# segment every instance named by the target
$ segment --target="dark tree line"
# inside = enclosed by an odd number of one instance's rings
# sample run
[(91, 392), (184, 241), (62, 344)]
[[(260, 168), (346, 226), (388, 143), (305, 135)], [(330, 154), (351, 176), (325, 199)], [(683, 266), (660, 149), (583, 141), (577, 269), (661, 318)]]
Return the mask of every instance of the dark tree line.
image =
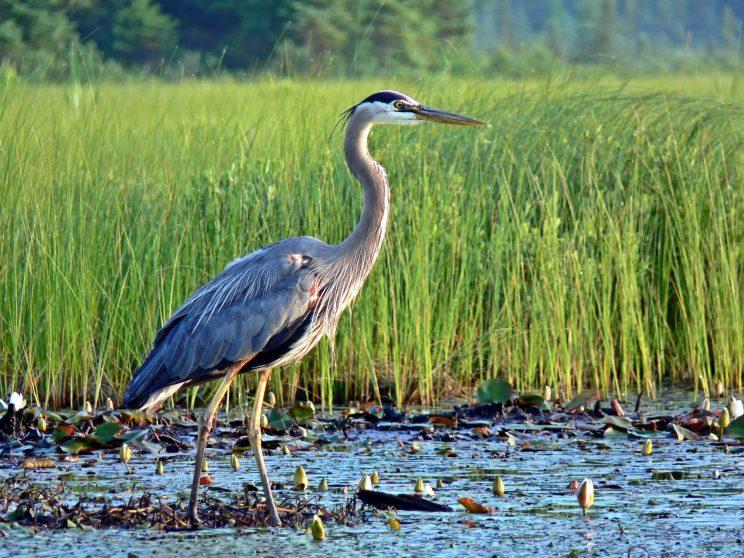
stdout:
[(41, 77), (66, 77), (77, 58), (89, 73), (106, 72), (114, 73), (207, 74), (220, 71), (247, 72), (266, 69), (302, 73), (366, 74), (383, 71), (426, 71), (484, 72), (567, 63), (594, 64), (614, 63), (663, 65), (702, 59), (728, 68), (740, 62), (744, 0), (210, 0), (0, 0), (0, 59), (4, 65), (24, 74)]

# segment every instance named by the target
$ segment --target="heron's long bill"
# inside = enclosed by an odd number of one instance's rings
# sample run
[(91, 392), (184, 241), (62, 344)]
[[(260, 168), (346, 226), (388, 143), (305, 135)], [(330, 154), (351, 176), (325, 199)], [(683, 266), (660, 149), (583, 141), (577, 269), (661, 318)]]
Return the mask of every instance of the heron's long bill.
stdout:
[(472, 126), (483, 125), (483, 122), (466, 116), (445, 111), (422, 105), (412, 110), (416, 117), (421, 120), (426, 120), (448, 124)]

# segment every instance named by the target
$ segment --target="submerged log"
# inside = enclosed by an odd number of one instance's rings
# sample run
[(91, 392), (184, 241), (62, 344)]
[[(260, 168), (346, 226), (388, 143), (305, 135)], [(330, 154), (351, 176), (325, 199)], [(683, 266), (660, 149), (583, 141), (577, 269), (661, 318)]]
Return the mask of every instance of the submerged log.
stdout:
[(357, 497), (365, 504), (378, 509), (384, 510), (392, 508), (401, 511), (440, 512), (452, 512), (451, 508), (414, 495), (401, 494), (395, 495), (377, 491), (361, 490), (357, 492)]

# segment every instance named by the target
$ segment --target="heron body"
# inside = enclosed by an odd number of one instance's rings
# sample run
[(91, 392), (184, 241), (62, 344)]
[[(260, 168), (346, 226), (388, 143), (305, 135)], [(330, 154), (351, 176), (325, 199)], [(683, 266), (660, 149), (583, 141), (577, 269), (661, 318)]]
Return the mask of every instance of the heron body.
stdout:
[(298, 361), (314, 347), (324, 335), (333, 335), (340, 316), (357, 294), (377, 259), (387, 229), (390, 199), (390, 193), (385, 170), (370, 155), (367, 148), (368, 136), (375, 123), (412, 123), (428, 120), (453, 124), (476, 125), (476, 120), (424, 106), (406, 95), (392, 91), (380, 91), (344, 112), (348, 124), (343, 147), (347, 164), (364, 189), (364, 210), (354, 230), (343, 242), (332, 246), (312, 237), (289, 238), (258, 250), (229, 264), (222, 272), (191, 296), (169, 319), (157, 334), (152, 348), (124, 394), (124, 405), (131, 408), (156, 409), (162, 401), (182, 388), (222, 377), (222, 382), (201, 421), (195, 471), (189, 510), (193, 522), (197, 520), (196, 505), (198, 485), (208, 432), (217, 409), (232, 380), (240, 373), (258, 372), (259, 380), (249, 434), (258, 464), (272, 522), (279, 523), (260, 449), (260, 417), (263, 394), (271, 369)]

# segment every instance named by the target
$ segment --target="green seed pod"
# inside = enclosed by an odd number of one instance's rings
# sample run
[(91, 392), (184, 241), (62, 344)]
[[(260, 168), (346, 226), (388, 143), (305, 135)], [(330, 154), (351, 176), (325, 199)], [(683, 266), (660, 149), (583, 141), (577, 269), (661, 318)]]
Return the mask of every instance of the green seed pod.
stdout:
[(266, 400), (269, 405), (273, 407), (276, 405), (276, 397), (273, 391), (269, 391), (267, 395)]
[(499, 496), (503, 496), (505, 493), (505, 487), (502, 478), (499, 476), (497, 476), (493, 483), (492, 490), (495, 495)]
[(126, 464), (128, 463), (131, 458), (131, 451), (129, 447), (126, 443), (123, 443), (120, 448), (119, 455), (120, 460)]
[(303, 466), (298, 466), (294, 474), (294, 489), (298, 491), (303, 491), (307, 488), (308, 484), (308, 478), (305, 471)]
[(328, 483), (326, 479), (324, 477), (319, 484), (318, 487), (318, 491), (327, 491), (328, 489)]
[(585, 512), (594, 505), (594, 488), (592, 480), (588, 478), (585, 478), (579, 487), (577, 498), (579, 504)]
[(721, 414), (719, 418), (719, 423), (722, 430), (724, 430), (729, 426), (730, 422), (730, 416), (728, 408), (724, 408), (721, 413)]
[(422, 479), (418, 478), (415, 484), (414, 491), (414, 492), (419, 493), (423, 493), (424, 491), (424, 484)]
[(43, 416), (39, 416), (37, 420), (37, 429), (41, 432), (45, 432), (47, 429), (47, 425), (46, 421)]
[(372, 484), (376, 486), (380, 484), (379, 476), (377, 471), (374, 471), (371, 476), (371, 480)]
[(156, 466), (155, 473), (158, 475), (163, 475), (164, 473), (164, 466), (162, 460), (157, 460), (156, 462)]
[(646, 439), (644, 443), (642, 451), (642, 454), (646, 456), (650, 455), (653, 453), (653, 449), (652, 442), (650, 439)]
[(325, 535), (324, 528), (322, 521), (319, 516), (315, 515), (312, 521), (311, 526), (311, 532), (313, 539), (317, 541), (321, 541), (325, 539)]
[(237, 455), (233, 453), (231, 457), (231, 468), (235, 471), (239, 470), (240, 464), (240, 463)]

